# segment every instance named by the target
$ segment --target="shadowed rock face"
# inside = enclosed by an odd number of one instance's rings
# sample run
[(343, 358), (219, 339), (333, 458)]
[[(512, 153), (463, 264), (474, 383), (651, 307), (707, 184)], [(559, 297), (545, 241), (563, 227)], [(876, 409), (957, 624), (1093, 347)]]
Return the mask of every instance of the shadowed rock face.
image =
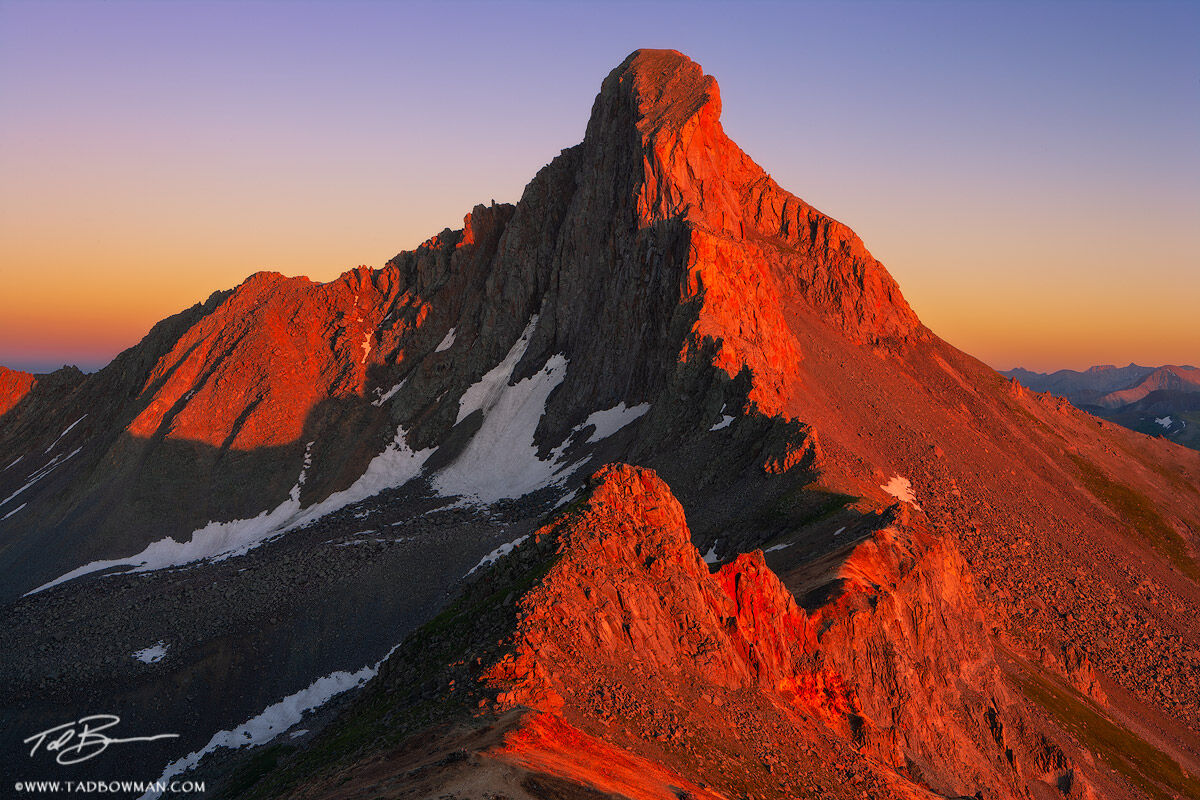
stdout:
[[(268, 510), (288, 520), (370, 477), (370, 493), (245, 555), (171, 571), (73, 579), (4, 607), (13, 653), (0, 667), (0, 711), (20, 710), (22, 727), (62, 721), (106, 685), (134, 722), (178, 723), (187, 737), (137, 767), (150, 774), (324, 675), (372, 664), (422, 623), (327, 734), (270, 750), (279, 769), (220, 755), (201, 767), (231, 795), (376, 796), (382, 780), (403, 796), (475, 797), (502, 787), (509, 797), (955, 797), (1164, 797), (1191, 792), (1200, 690), (1190, 676), (1199, 654), (1196, 536), (1200, 528), (1200, 466), (1193, 453), (1117, 430), (1050, 398), (1022, 390), (922, 327), (892, 279), (850, 230), (780, 188), (722, 132), (717, 82), (676, 51), (637, 51), (603, 81), (584, 139), (537, 173), (516, 205), (476, 206), (463, 222), (375, 269), (359, 268), (326, 285), (264, 273), (164, 322), (100, 373), (43, 375), (0, 419), (0, 452), (23, 460), (0, 476), (11, 515), (0, 521), (0, 597), (14, 598), (88, 562), (112, 560), (120, 571), (152, 542), (187, 541), (206, 521), (249, 520)], [(129, 656), (147, 631), (171, 645), (161, 663), (135, 666)], [(597, 477), (588, 499), (543, 525), (597, 464), (620, 461)], [(487, 508), (437, 509), (487, 483)], [(66, 624), (62, 641), (39, 642), (46, 628)], [(80, 676), (55, 667), (86, 662)]]

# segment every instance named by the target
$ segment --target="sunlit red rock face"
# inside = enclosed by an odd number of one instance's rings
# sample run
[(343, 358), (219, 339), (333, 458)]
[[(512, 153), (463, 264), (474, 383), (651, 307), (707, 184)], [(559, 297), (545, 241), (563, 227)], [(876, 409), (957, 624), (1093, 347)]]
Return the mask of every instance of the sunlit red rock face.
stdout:
[[(874, 797), (921, 797), (931, 790), (941, 796), (1026, 797), (1031, 785), (1055, 781), (1036, 764), (1055, 748), (1003, 683), (967, 568), (957, 552), (915, 524), (888, 524), (833, 558), (827, 578), (835, 588), (826, 601), (805, 612), (758, 552), (743, 554), (711, 575), (690, 539), (682, 508), (652, 471), (613, 465), (596, 475), (597, 485), (585, 507), (556, 530), (559, 558), (539, 587), (523, 597), (513, 654), (485, 673), (484, 680), (499, 689), (500, 707), (523, 707), (554, 715), (597, 739), (622, 744), (638, 756), (681, 769), (680, 778), (732, 797), (752, 787), (771, 796), (782, 788), (790, 796), (838, 785), (832, 766), (840, 761)], [(553, 774), (581, 778), (568, 755), (577, 748), (572, 737), (544, 732), (553, 725), (535, 715), (532, 734), (512, 733), (494, 756)], [(1064, 761), (1057, 769), (1075, 774), (1076, 785), (1058, 796), (1089, 796), (1080, 769)], [(616, 778), (607, 786), (592, 778), (581, 782), (630, 797), (645, 796)], [(696, 757), (707, 741), (721, 742), (715, 764)], [(826, 755), (829, 763), (818, 766), (810, 753)]]
[[(660, 324), (674, 312), (671, 301), (699, 306), (683, 355), (698, 350), (704, 336), (720, 342), (714, 361), (733, 377), (745, 365), (755, 374), (751, 397), (765, 414), (783, 412), (802, 352), (784, 315), (801, 300), (858, 343), (908, 336), (920, 327), (894, 282), (851, 231), (781, 189), (722, 132), (717, 83), (686, 57), (670, 51), (641, 51), (605, 80), (584, 143), (547, 169), (552, 173), (572, 172), (576, 202), (629, 207), (636, 215), (633, 233), (683, 221), (687, 256), (668, 268), (679, 271), (680, 295), (646, 311)], [(505, 308), (487, 308), (474, 283), (485, 265), (467, 263), (455, 251), (495, 242), (509, 215), (506, 208), (498, 214), (482, 209), (467, 217), (463, 233), (437, 236), (414, 254), (403, 254), (383, 270), (358, 269), (327, 285), (260, 272), (241, 286), (211, 315), (186, 333), (149, 374), (143, 391), (154, 396), (127, 429), (136, 437), (160, 435), (242, 450), (285, 445), (301, 440), (309, 414), (329, 398), (369, 397), (373, 365), (402, 365), (406, 349), (436, 303), (441, 317), (454, 321), (460, 312), (504, 317)], [(486, 282), (536, 313), (527, 296), (563, 283), (562, 294), (576, 294), (557, 306), (555, 337), (565, 346), (582, 333), (570, 317), (580, 313), (584, 292), (595, 298), (606, 258), (589, 250), (594, 233), (582, 234), (587, 245), (557, 253), (558, 269), (537, 263), (548, 247), (571, 245), (576, 225), (599, 231), (622, 220), (568, 210), (559, 231), (547, 230), (546, 219), (529, 214), (542, 211), (536, 179), (493, 259), (506, 269)], [(418, 275), (397, 265), (415, 259), (442, 263), (443, 276), (430, 267)], [(633, 178), (634, 194), (604, 198), (604, 187)], [(448, 309), (453, 292), (469, 295)], [(631, 286), (616, 286), (628, 303)], [(557, 194), (547, 200), (556, 205), (570, 199)], [(641, 137), (631, 150), (629, 136)]]
[(732, 376), (747, 365), (756, 376), (751, 397), (764, 413), (795, 412), (789, 405), (790, 387), (804, 350), (785, 317), (798, 306), (814, 310), (857, 344), (904, 338), (919, 330), (920, 324), (895, 282), (852, 231), (781, 188), (725, 134), (720, 123), (721, 101), (716, 81), (693, 62), (675, 51), (638, 51), (606, 79), (596, 103), (585, 142), (618, 140), (634, 128), (640, 138), (642, 180), (635, 199), (639, 224), (647, 228), (665, 220), (684, 219), (690, 225), (683, 299), (701, 298), (694, 334), (722, 342), (715, 362)]
[(0, 366), (0, 415), (4, 414), (19, 402), (30, 390), (36, 382), (36, 378), (31, 374), (13, 370)]
[[(810, 567), (805, 608), (757, 552), (743, 554), (711, 573), (691, 541), (683, 509), (655, 472), (625, 465), (609, 465), (594, 475), (589, 498), (544, 528), (496, 569), (507, 573), (537, 551), (551, 553), (546, 574), (516, 600), (515, 628), (505, 633), (497, 656), (488, 648), (464, 651), (453, 680), (435, 677), (439, 665), (423, 662), (420, 675), (386, 667), (375, 695), (363, 699), (367, 709), (412, 690), (412, 678), (443, 684), (447, 702), (480, 699), (472, 716), (422, 732), (397, 750), (362, 754), (328, 772), (312, 774), (286, 797), (355, 797), (392, 785), (396, 796), (473, 797), (472, 784), (515, 798), (730, 798), (863, 797), (1098, 798), (1091, 781), (1112, 788), (1061, 731), (1037, 718), (1005, 681), (968, 568), (955, 550), (897, 507), (878, 517), (873, 532)], [(419, 658), (426, 645), (416, 642), (399, 659)]]
[[(421, 329), (432, 309), (421, 293), (433, 285), (443, 298), (474, 293), (469, 283), (492, 254), (499, 229), (512, 207), (480, 207), (466, 217), (463, 232), (445, 232), (406, 257), (408, 270), (393, 265), (376, 271), (363, 266), (323, 285), (274, 273), (257, 273), (240, 286), (215, 311), (185, 333), (148, 374), (140, 397), (150, 400), (126, 430), (137, 438), (161, 436), (239, 450), (284, 446), (321, 435), (313, 424), (314, 411), (322, 402), (378, 399), (367, 390), (378, 387), (385, 372), (407, 367), (406, 348), (418, 347), (423, 357), (440, 342)], [(455, 316), (458, 304), (439, 308), (439, 323)], [(439, 340), (447, 331), (444, 324), (436, 333)]]
[[(401, 307), (406, 305), (385, 273), (377, 286), (370, 271), (362, 269), (329, 284), (315, 285), (306, 279), (261, 272), (247, 280), (218, 309), (188, 331), (148, 374), (144, 389), (154, 397), (127, 428), (136, 437), (167, 436), (242, 450), (289, 444), (300, 439), (308, 413), (323, 398), (361, 395), (372, 350), (394, 348), (394, 341), (379, 341), (376, 332), (382, 317), (399, 300)], [(418, 299), (411, 306), (417, 323), (422, 310)]]

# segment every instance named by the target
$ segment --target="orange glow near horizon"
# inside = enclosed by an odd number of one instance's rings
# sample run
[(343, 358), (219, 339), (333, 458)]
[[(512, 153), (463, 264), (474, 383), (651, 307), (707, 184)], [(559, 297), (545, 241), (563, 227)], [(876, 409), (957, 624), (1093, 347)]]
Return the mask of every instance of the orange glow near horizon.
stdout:
[[(55, 187), (33, 188), (15, 204), (7, 193), (0, 201), (0, 258), (7, 290), (0, 294), (0, 363), (78, 363), (93, 370), (142, 338), (154, 323), (207, 298), (214, 291), (234, 287), (255, 271), (266, 269), (326, 281), (359, 264), (379, 266), (398, 251), (412, 247), (448, 225), (458, 227), (470, 203), (452, 191), (423, 205), (380, 194), (359, 205), (297, 201), (270, 209), (264, 191), (230, 191), (230, 201), (216, 204), (190, 190), (156, 186), (158, 202), (139, 201), (135, 194), (147, 186), (130, 181), (104, 199), (84, 194), (64, 195)], [(1195, 324), (1196, 243), (1178, 233), (1189, 228), (1181, 219), (1127, 234), (1123, 240), (1103, 239), (1104, 227), (1119, 224), (1118, 213), (1061, 214), (1053, 221), (1020, 220), (1022, 234), (999, 237), (985, 207), (972, 216), (933, 196), (906, 211), (839, 196), (831, 183), (834, 210), (813, 195), (805, 198), (849, 222), (899, 281), (907, 298), (927, 325), (951, 343), (1000, 370), (1017, 366), (1043, 371), (1105, 363), (1196, 363), (1200, 358), (1200, 325)], [(959, 219), (929, 228), (920, 222), (954, 212)], [(430, 200), (431, 188), (412, 185), (411, 197)], [(1129, 263), (1151, 263), (1158, 269), (1129, 269)], [(775, 174), (787, 189), (789, 175)]]
[[(300, 217), (294, 205), (275, 209), (254, 208), (257, 197), (205, 206), (183, 191), (156, 204), (133, 203), (128, 196), (53, 198), (50, 190), (40, 200), (56, 212), (38, 219), (5, 202), (0, 209), (0, 258), (7, 290), (0, 295), (0, 363), (78, 363), (94, 369), (142, 338), (154, 323), (266, 269), (326, 281), (359, 264), (380, 265), (399, 250), (411, 248), (448, 225), (459, 227), (462, 215), (448, 211), (457, 201), (464, 214), (470, 205), (455, 197), (439, 198), (438, 206), (408, 207), (410, 223), (392, 218), (382, 197), (372, 212), (314, 204)], [(952, 229), (943, 224), (935, 235), (914, 221), (949, 210), (935, 200), (926, 200), (927, 208), (911, 215), (862, 203), (855, 225), (855, 208), (842, 215), (890, 270), (925, 324), (951, 343), (999, 369), (1021, 366), (1042, 371), (1107, 363), (1194, 363), (1200, 359), (1200, 325), (1195, 324), (1195, 243), (1170, 233), (1169, 226), (1087, 248), (1092, 229), (1110, 221), (1061, 215), (1054, 225), (998, 240), (988, 219), (962, 220)], [(1138, 261), (1180, 265), (1175, 284), (1163, 282), (1163, 271), (1127, 270), (1124, 265)], [(429, 198), (429, 192), (412, 186), (414, 196)], [(73, 221), (59, 230), (57, 219)]]
[[(887, 265), (923, 322), (942, 338), (997, 369), (1024, 368), (1046, 372), (1105, 364), (1188, 364), (1200, 366), (1200, 327), (1195, 306), (1200, 285), (1200, 256), (1189, 223), (1182, 218), (1123, 232), (1121, 239), (1107, 233), (1122, 226), (1120, 207), (1109, 209), (1064, 209), (1055, 219), (1034, 219), (1038, 213), (1051, 214), (1052, 208), (1027, 210), (1028, 220), (1011, 213), (1002, 229), (986, 218), (963, 221), (958, 228), (923, 238), (905, 230), (911, 219), (879, 219), (874, 254)], [(1020, 234), (1008, 233), (1015, 221)]]

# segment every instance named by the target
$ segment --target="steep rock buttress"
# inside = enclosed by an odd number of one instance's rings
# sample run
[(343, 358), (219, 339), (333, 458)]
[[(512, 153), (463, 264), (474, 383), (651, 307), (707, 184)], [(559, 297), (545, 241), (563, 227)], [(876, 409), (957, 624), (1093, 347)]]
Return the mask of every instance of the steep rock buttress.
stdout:
[[(776, 764), (765, 784), (799, 792), (818, 779), (803, 754), (821, 752), (845, 763), (881, 796), (920, 797), (924, 793), (992, 798), (1088, 796), (1084, 774), (1064, 761), (1056, 772), (1046, 770), (1047, 752), (1063, 756), (1004, 684), (966, 565), (954, 549), (915, 524), (892, 523), (830, 558), (814, 601), (805, 609), (766, 565), (761, 552), (742, 554), (712, 574), (691, 541), (682, 507), (653, 471), (614, 464), (596, 473), (590, 497), (579, 511), (539, 533), (557, 541), (557, 559), (540, 585), (521, 598), (511, 654), (483, 672), (483, 681), (498, 691), (498, 709), (524, 708), (555, 716), (593, 736), (659, 762), (694, 767), (682, 777), (730, 793), (738, 788), (734, 775), (758, 775), (763, 763)], [(521, 734), (496, 756), (549, 770), (556, 764), (545, 737), (527, 751)], [(704, 739), (729, 742), (722, 764), (709, 764), (694, 757)], [(731, 733), (748, 714), (757, 714), (762, 738), (756, 743)], [(1054, 783), (1073, 768), (1074, 788)], [(783, 731), (800, 732), (804, 744), (786, 742)]]

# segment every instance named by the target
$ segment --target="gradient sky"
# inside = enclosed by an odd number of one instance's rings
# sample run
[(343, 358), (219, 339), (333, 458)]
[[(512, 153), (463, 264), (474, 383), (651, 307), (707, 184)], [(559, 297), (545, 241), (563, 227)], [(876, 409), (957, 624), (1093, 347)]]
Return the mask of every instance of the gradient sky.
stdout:
[(141, 338), (153, 323), (262, 268), (327, 280), (358, 264), (378, 265), (460, 220), (477, 202), (515, 201), (538, 168), (581, 138), (591, 105), (604, 75), (636, 47), (671, 47), (688, 53), (721, 82), (726, 131), (785, 187), (854, 228), (888, 267), (923, 320), (945, 339), (996, 367), (1081, 368), (1096, 363), (1200, 363), (1200, 3), (611, 3), (28, 2), (0, 0), (0, 364), (41, 371), (67, 362), (94, 369)]

